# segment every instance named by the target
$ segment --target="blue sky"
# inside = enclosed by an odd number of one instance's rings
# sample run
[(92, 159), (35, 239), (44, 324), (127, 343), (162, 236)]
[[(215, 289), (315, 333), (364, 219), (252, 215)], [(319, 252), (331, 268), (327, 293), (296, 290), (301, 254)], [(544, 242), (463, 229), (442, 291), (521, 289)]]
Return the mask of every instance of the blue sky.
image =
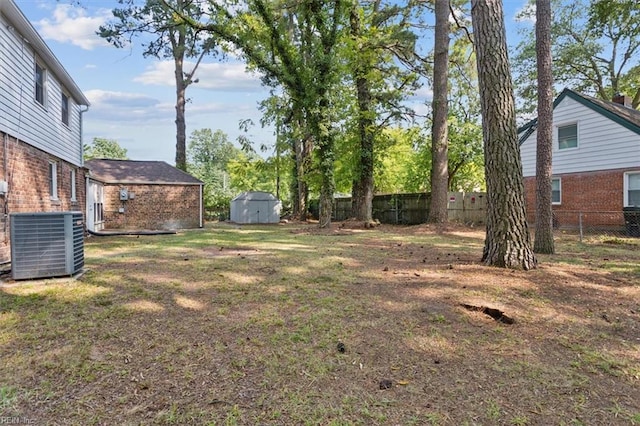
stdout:
[[(91, 107), (84, 117), (84, 142), (89, 143), (96, 137), (114, 139), (127, 150), (130, 160), (161, 160), (175, 165), (175, 93), (172, 62), (142, 57), (142, 47), (134, 44), (128, 48), (116, 49), (96, 35), (95, 31), (111, 17), (111, 10), (119, 5), (117, 0), (82, 0), (82, 7), (74, 6), (65, 0), (14, 0), (91, 102)], [(237, 127), (241, 120), (252, 119), (256, 124), (248, 136), (258, 144), (273, 144), (274, 137), (271, 129), (260, 129), (258, 102), (268, 97), (268, 90), (262, 87), (257, 76), (246, 73), (243, 64), (234, 62), (221, 62), (211, 59), (203, 61), (196, 74), (200, 82), (187, 88), (187, 97), (192, 100), (186, 106), (187, 137), (192, 131), (204, 128), (224, 131), (233, 142), (242, 132)], [(509, 41), (515, 38), (514, 19), (515, 13), (522, 8), (527, 0), (504, 0), (505, 14)], [(430, 90), (426, 88), (415, 94), (414, 101), (418, 110), (429, 100)]]

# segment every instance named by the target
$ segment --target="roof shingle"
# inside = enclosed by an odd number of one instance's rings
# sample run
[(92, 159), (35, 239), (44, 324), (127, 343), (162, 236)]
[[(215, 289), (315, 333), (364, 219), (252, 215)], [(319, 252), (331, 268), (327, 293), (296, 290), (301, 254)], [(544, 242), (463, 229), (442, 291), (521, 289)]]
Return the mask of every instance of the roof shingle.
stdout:
[[(614, 121), (637, 134), (640, 134), (640, 111), (625, 106), (614, 102), (605, 101), (573, 91), (566, 87), (555, 100), (553, 105), (554, 109), (566, 96), (597, 112)], [(518, 127), (519, 141), (521, 145), (537, 128), (537, 118), (535, 118), (519, 128)]]
[(203, 182), (187, 173), (172, 166), (163, 161), (145, 161), (102, 159), (93, 159), (85, 162), (85, 166), (90, 170), (90, 177), (104, 183), (137, 184), (182, 184), (195, 185), (202, 184)]

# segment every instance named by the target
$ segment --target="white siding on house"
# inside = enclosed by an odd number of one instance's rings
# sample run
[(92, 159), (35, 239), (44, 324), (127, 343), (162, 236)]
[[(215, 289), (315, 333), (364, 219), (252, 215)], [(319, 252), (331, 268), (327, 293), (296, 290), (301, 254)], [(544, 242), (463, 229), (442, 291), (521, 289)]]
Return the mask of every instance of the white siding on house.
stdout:
[(529, 136), (520, 146), (521, 159), (523, 170), (523, 176), (525, 177), (536, 176), (536, 145), (537, 131), (535, 131), (529, 135)]
[(64, 124), (61, 117), (62, 87), (48, 63), (38, 59), (46, 71), (46, 101), (44, 107), (35, 101), (35, 62), (37, 56), (29, 42), (24, 39), (18, 28), (14, 27), (5, 16), (0, 14), (0, 130), (18, 138), (44, 151), (78, 166), (82, 165), (82, 143), (80, 139), (80, 107), (69, 93), (69, 127)]
[[(631, 131), (619, 124), (574, 100), (567, 96), (554, 108), (553, 174), (560, 174), (636, 167), (640, 167), (640, 135)], [(523, 176), (528, 177), (535, 176), (536, 144), (537, 132), (533, 131), (520, 147), (523, 167)], [(557, 133), (556, 127), (577, 122), (578, 130), (578, 148), (562, 150), (558, 150)]]

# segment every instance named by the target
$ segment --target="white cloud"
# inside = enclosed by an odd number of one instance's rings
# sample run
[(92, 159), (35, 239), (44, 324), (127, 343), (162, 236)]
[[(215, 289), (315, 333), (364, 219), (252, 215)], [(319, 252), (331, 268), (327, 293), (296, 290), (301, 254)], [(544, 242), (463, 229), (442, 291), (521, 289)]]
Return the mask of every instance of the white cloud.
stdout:
[[(246, 71), (244, 63), (200, 63), (194, 77), (199, 81), (193, 87), (207, 90), (220, 91), (236, 92), (240, 91), (251, 92), (261, 91), (265, 90), (261, 85), (258, 75)], [(174, 65), (173, 61), (158, 61), (147, 67), (146, 71), (134, 78), (135, 82), (141, 83), (146, 85), (175, 86), (174, 73)], [(196, 63), (190, 62), (185, 62), (184, 69), (187, 72), (191, 70)]]
[(57, 4), (50, 19), (46, 18), (36, 22), (35, 25), (40, 35), (45, 39), (54, 40), (61, 43), (69, 43), (79, 47), (85, 50), (91, 50), (97, 47), (108, 46), (107, 42), (95, 33), (101, 24), (102, 26), (111, 15), (111, 12), (107, 9), (101, 9), (97, 11), (95, 16), (88, 16), (85, 9), (78, 7), (74, 7), (68, 4)]
[(536, 7), (535, 3), (532, 3), (528, 1), (524, 1), (526, 2), (515, 12), (514, 21), (521, 23), (528, 23), (535, 24), (536, 20)]
[(119, 92), (99, 90), (89, 90), (84, 92), (91, 104), (88, 114), (91, 120), (121, 122), (133, 122), (148, 123), (154, 121), (175, 120), (175, 107), (174, 105), (143, 94)]
[(425, 102), (430, 102), (433, 98), (433, 92), (431, 88), (426, 85), (422, 85), (418, 90), (414, 91), (412, 95), (408, 98), (411, 100), (421, 100)]
[(147, 85), (170, 86), (175, 87), (174, 72), (174, 65), (172, 61), (158, 61), (160, 62), (155, 62), (147, 67), (146, 71), (132, 80), (135, 82)]
[(458, 8), (452, 6), (453, 15), (449, 15), (449, 22), (455, 25), (459, 22), (461, 25), (470, 26), (471, 24), (471, 16), (466, 13), (464, 9)]
[(421, 117), (425, 117), (429, 115), (431, 111), (431, 106), (430, 104), (422, 103), (415, 103), (410, 105), (410, 107), (417, 116)]
[(256, 108), (242, 103), (238, 104), (224, 103), (198, 103), (196, 104), (188, 104), (186, 108), (186, 114), (190, 117), (213, 114), (223, 114), (230, 115), (242, 113), (243, 114), (255, 114)]
[[(83, 117), (85, 121), (84, 142), (88, 143), (95, 137), (114, 139), (124, 148), (128, 150), (128, 157), (138, 160), (162, 160), (174, 165), (175, 149), (175, 108), (173, 102), (160, 100), (147, 94), (93, 89), (84, 92), (91, 103), (90, 109)], [(259, 115), (254, 105), (247, 102), (196, 102), (187, 104), (187, 136), (194, 130), (204, 128), (219, 129), (224, 131), (232, 141), (241, 133), (238, 129), (238, 123), (241, 117), (250, 118), (258, 123)], [(261, 143), (270, 143), (274, 139), (270, 129), (262, 129), (257, 126), (251, 134), (255, 140)]]
[[(161, 100), (146, 94), (110, 91), (95, 89), (84, 92), (91, 104), (87, 119), (106, 122), (112, 121), (116, 123), (135, 122), (145, 125), (154, 122), (172, 123), (175, 119), (175, 103)], [(210, 117), (235, 115), (244, 116), (256, 114), (256, 107), (244, 102), (239, 103), (207, 102), (195, 102), (187, 104), (186, 109), (187, 119), (195, 119), (199, 117)]]

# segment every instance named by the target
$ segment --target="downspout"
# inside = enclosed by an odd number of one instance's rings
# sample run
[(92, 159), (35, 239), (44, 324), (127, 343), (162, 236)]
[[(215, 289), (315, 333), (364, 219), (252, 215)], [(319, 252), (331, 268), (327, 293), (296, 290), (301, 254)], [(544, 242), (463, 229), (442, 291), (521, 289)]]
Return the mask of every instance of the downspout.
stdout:
[(7, 182), (7, 191), (4, 195), (4, 206), (3, 213), (4, 223), (3, 227), (4, 237), (4, 243), (7, 244), (9, 240), (8, 231), (7, 233), (9, 214), (9, 204), (8, 197), (9, 199), (8, 176), (8, 134), (4, 132), (3, 137), (3, 155), (4, 181)]
[(3, 141), (4, 147), (3, 163), (4, 171), (4, 180), (8, 182), (8, 169), (7, 171), (8, 163), (8, 134), (4, 133)]
[(201, 229), (204, 225), (203, 220), (203, 184), (201, 184), (199, 185), (200, 189), (200, 200), (199, 205), (200, 203), (199, 214), (199, 226)]
[(86, 108), (87, 109), (80, 109), (79, 112), (79, 134), (81, 150), (81, 155), (80, 162), (81, 166), (84, 166), (84, 154), (83, 133), (83, 114), (89, 110), (89, 106), (85, 104)]
[[(85, 176), (85, 216), (86, 216), (84, 221), (85, 225), (85, 230), (89, 232), (90, 232), (95, 229), (89, 229), (88, 224), (89, 220), (88, 215), (90, 208), (89, 203), (89, 199), (88, 195), (89, 191), (89, 182), (90, 178), (87, 173)], [(95, 228), (95, 224), (93, 220), (92, 223), (92, 228)], [(94, 219), (95, 217), (95, 212), (94, 214)]]
[[(79, 109), (79, 129), (80, 149), (81, 147), (80, 156), (80, 163), (81, 167), (84, 167), (84, 155), (83, 132), (83, 114), (89, 110), (89, 106), (85, 105), (86, 109)], [(88, 206), (87, 202), (88, 184), (89, 180), (88, 176), (85, 176), (85, 188), (84, 192), (85, 204), (85, 208), (83, 212), (83, 221), (85, 232), (88, 231), (87, 224)]]

